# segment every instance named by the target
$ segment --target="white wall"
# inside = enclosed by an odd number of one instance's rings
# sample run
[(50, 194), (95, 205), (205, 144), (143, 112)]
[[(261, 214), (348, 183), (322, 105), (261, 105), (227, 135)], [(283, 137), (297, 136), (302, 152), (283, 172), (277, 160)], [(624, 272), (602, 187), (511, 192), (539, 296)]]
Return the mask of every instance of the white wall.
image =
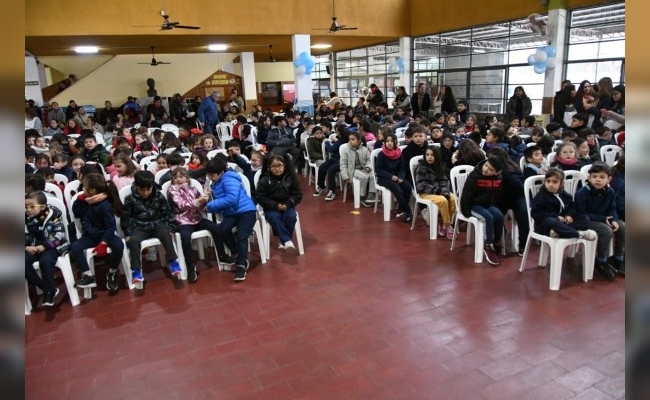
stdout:
[[(256, 82), (265, 82), (294, 81), (294, 70), (292, 62), (273, 62), (275, 63), (266, 62), (264, 63), (255, 63), (255, 68)], [(242, 68), (241, 63), (234, 63), (234, 74), (242, 76)]]

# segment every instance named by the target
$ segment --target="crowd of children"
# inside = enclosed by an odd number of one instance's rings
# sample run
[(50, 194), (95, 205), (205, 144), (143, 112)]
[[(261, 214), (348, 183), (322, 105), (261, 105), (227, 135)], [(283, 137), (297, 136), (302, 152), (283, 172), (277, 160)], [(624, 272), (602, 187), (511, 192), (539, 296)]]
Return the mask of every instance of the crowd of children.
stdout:
[[(504, 215), (512, 209), (519, 231), (519, 255), (523, 254), (529, 227), (522, 182), (530, 176), (545, 175), (545, 186), (532, 202), (535, 230), (552, 236), (598, 240), (597, 269), (607, 280), (624, 273), (624, 155), (612, 169), (600, 161), (600, 147), (615, 143), (624, 148), (624, 125), (615, 123), (624, 111), (624, 88), (618, 88), (617, 103), (602, 112), (602, 121), (566, 106), (561, 117), (541, 128), (530, 115), (514, 116), (503, 124), (493, 115), (486, 116), (482, 124), (465, 101), (458, 102), (458, 113), (414, 114), (398, 105), (390, 115), (385, 104), (351, 107), (334, 112), (326, 107), (311, 116), (289, 110), (281, 118), (255, 110), (249, 118), (237, 117), (232, 141), (224, 145), (227, 154), (213, 154), (219, 149), (217, 137), (190, 126), (180, 126), (177, 134), (159, 129), (129, 127), (127, 122), (109, 120), (100, 134), (86, 124), (69, 123), (63, 130), (56, 121), (26, 131), (26, 279), (44, 291), (44, 305), (50, 305), (56, 293), (50, 272), (67, 238), (61, 237), (60, 214), (40, 193), (48, 182), (68, 190), (55, 176), (62, 174), (80, 194), (71, 206), (73, 218), (79, 218), (83, 232), (72, 240), (70, 254), (80, 273), (79, 287), (93, 287), (97, 284), (83, 253), (90, 248), (97, 257), (110, 253), (107, 288), (117, 290), (117, 270), (124, 250), (128, 248), (133, 283), (143, 282), (139, 244), (152, 236), (162, 242), (171, 274), (181, 276), (181, 264), (186, 266), (190, 283), (199, 279), (192, 257), (191, 234), (197, 230), (209, 230), (214, 238), (220, 264), (235, 265), (235, 281), (246, 279), (248, 241), (257, 217), (257, 203), (280, 242), (280, 250), (295, 250), (292, 237), (296, 222), (296, 206), (303, 200), (296, 169), (301, 170), (306, 158), (319, 168), (314, 197), (326, 193), (325, 201), (332, 202), (341, 188), (358, 178), (363, 206), (370, 207), (377, 201), (376, 185), (390, 190), (397, 202), (397, 218), (409, 221), (414, 218), (410, 203), (413, 187), (419, 197), (433, 201), (439, 209), (438, 235), (452, 240), (456, 212), (478, 216), (486, 221), (485, 260), (497, 266), (502, 260)], [(592, 165), (586, 184), (570, 201), (562, 190), (563, 170), (579, 170), (586, 165)], [(461, 193), (451, 191), (450, 171), (458, 165), (474, 166)], [(179, 260), (170, 233), (180, 232), (183, 259)], [(39, 278), (29, 265), (40, 259), (44, 278)], [(204, 212), (222, 214), (218, 225), (202, 216)], [(409, 160), (421, 155), (412, 178)], [(191, 184), (192, 178), (207, 186), (201, 192)], [(253, 189), (250, 196), (245, 192), (241, 175)], [(117, 236), (116, 216), (120, 218), (123, 238)], [(129, 187), (129, 194), (121, 202), (118, 191)], [(170, 181), (166, 197), (160, 189)], [(609, 257), (610, 241), (614, 240), (613, 255)], [(423, 210), (422, 217), (429, 218), (428, 210)], [(549, 155), (555, 156), (549, 166)]]

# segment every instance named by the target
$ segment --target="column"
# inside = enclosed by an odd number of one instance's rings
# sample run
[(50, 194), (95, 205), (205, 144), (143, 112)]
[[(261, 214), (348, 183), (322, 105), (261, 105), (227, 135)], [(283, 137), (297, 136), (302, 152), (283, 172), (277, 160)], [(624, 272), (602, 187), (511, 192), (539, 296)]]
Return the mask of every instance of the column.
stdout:
[(253, 105), (257, 104), (256, 76), (255, 71), (254, 52), (241, 52), (240, 56), (242, 67), (242, 88), (243, 92), (242, 96), (245, 102), (247, 110), (251, 110)]
[[(307, 74), (304, 69), (294, 65), (294, 79), (295, 87), (296, 109), (301, 112), (306, 110), (310, 115), (314, 114), (312, 91), (312, 80), (311, 73)], [(311, 57), (310, 44), (310, 35), (302, 34), (292, 35), (292, 52), (294, 61), (300, 59), (300, 55), (306, 52), (307, 57)]]
[(35, 104), (42, 107), (43, 101), (41, 88), (46, 86), (46, 82), (43, 81), (39, 72), (39, 68), (35, 58), (31, 56), (25, 56), (25, 100), (34, 100)]
[(564, 78), (563, 74), (564, 72), (565, 48), (564, 44), (566, 39), (567, 31), (567, 19), (566, 0), (551, 0), (549, 6), (547, 29), (547, 36), (549, 39), (549, 44), (553, 46), (556, 50), (555, 61), (555, 68), (551, 69), (547, 68), (545, 72), (544, 91), (544, 96), (542, 106), (542, 114), (551, 114), (553, 110), (553, 101), (555, 94), (560, 88), (561, 83)]
[(405, 87), (407, 92), (411, 95), (414, 95), (411, 92), (412, 88), (411, 79), (412, 54), (411, 39), (410, 37), (401, 37), (399, 40), (400, 53), (400, 57), (403, 61), (403, 71), (400, 75), (400, 85)]

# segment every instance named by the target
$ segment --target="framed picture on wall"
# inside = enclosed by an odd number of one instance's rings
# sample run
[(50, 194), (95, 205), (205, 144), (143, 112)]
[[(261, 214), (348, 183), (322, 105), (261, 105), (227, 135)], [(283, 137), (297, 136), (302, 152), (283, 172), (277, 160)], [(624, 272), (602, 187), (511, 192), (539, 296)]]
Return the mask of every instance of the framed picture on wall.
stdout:
[(204, 87), (205, 95), (205, 97), (209, 97), (213, 91), (217, 91), (218, 92), (220, 96), (220, 100), (224, 100), (228, 98), (225, 97), (225, 92), (224, 87)]

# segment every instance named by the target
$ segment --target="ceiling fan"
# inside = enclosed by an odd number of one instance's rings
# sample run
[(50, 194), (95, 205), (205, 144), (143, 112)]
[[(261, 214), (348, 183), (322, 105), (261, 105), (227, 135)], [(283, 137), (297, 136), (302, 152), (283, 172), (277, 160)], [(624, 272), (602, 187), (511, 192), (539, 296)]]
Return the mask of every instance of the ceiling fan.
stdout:
[(150, 48), (152, 53), (152, 57), (151, 62), (147, 63), (136, 63), (139, 64), (146, 65), (155, 66), (163, 64), (172, 64), (169, 62), (165, 62), (157, 61), (154, 54), (154, 48), (152, 45)]
[(313, 30), (328, 30), (330, 34), (331, 33), (335, 33), (338, 32), (342, 30), (355, 30), (359, 28), (355, 27), (349, 27), (345, 25), (339, 25), (335, 12), (335, 0), (332, 0), (333, 7), (333, 16), (331, 17), (332, 21), (332, 23), (328, 29), (318, 29), (314, 28)]
[[(201, 28), (197, 26), (182, 25), (176, 21), (173, 22), (169, 20), (169, 16), (167, 12), (166, 13), (165, 1), (163, 0), (163, 7), (160, 12), (160, 14), (163, 18), (163, 22), (160, 26), (161, 30), (165, 31), (166, 30), (171, 30), (175, 28), (182, 29), (186, 29), (197, 30)], [(148, 27), (146, 26), (135, 26), (138, 27)]]

